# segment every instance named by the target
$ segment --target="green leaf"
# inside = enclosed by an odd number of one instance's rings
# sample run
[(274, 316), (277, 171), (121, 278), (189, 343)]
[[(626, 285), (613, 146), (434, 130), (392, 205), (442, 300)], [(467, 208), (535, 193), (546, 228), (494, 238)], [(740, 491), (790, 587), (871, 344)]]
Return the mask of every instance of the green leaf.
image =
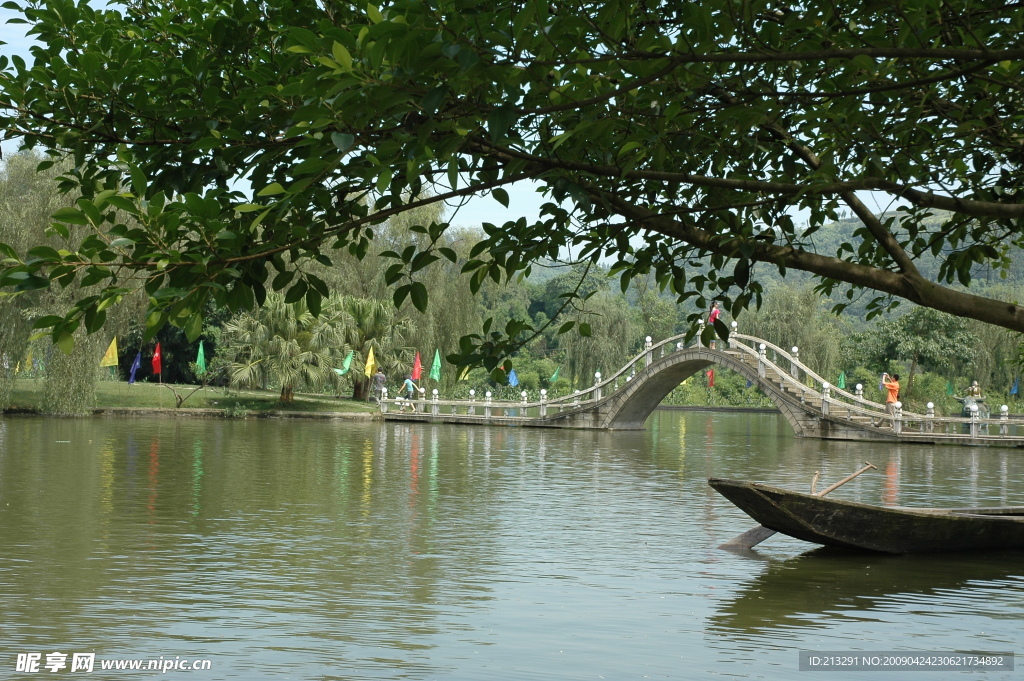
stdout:
[(308, 289), (307, 283), (303, 280), (300, 280), (293, 284), (285, 296), (285, 302), (291, 304), (299, 301), (305, 296)]
[(384, 21), (383, 17), (381, 13), (377, 7), (372, 4), (367, 4), (367, 15), (372, 23), (378, 24)]
[(275, 182), (267, 186), (257, 193), (257, 196), (271, 196), (285, 193), (285, 189), (279, 182)]
[(65, 355), (70, 356), (74, 350), (75, 342), (72, 330), (63, 332), (55, 338), (55, 344)]
[(510, 200), (507, 191), (501, 188), (496, 188), (491, 191), (493, 197), (500, 203), (508, 209)]
[(203, 318), (201, 312), (198, 311), (191, 314), (188, 318), (183, 328), (183, 331), (190, 343), (196, 341), (202, 333), (202, 328)]
[(422, 313), (426, 313), (428, 302), (428, 293), (424, 284), (420, 282), (413, 282), (410, 286), (410, 296), (415, 307)]
[(336, 62), (337, 62), (347, 71), (351, 71), (353, 62), (352, 57), (346, 47), (339, 42), (335, 41), (332, 48), (332, 53)]
[(345, 133), (336, 132), (331, 134), (331, 140), (337, 150), (342, 153), (346, 152), (353, 146), (355, 139), (353, 135)]
[(68, 223), (85, 225), (89, 224), (89, 220), (81, 210), (70, 207), (65, 207), (56, 211), (51, 217), (55, 220)]

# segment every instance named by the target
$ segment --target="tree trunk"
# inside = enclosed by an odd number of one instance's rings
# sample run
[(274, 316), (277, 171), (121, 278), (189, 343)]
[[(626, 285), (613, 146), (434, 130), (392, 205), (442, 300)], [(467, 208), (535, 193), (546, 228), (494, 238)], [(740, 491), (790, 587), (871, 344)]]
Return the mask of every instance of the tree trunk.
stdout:
[(294, 401), (294, 394), (292, 386), (283, 386), (281, 392), (280, 401), (289, 403)]
[(355, 401), (361, 401), (365, 399), (367, 394), (368, 380), (361, 378), (354, 377), (353, 382), (353, 395), (352, 399)]

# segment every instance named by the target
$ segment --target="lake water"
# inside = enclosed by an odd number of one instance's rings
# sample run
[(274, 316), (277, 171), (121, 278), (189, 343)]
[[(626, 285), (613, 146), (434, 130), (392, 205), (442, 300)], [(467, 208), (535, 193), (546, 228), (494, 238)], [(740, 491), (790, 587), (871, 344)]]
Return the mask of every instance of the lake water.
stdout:
[[(658, 411), (642, 432), (608, 433), (341, 421), (3, 418), (0, 427), (0, 678), (50, 677), (47, 654), (64, 654), (69, 676), (74, 654), (95, 654), (92, 678), (271, 679), (743, 679), (836, 678), (832, 673), (798, 671), (800, 651), (1018, 652), (1024, 637), (1024, 555), (894, 557), (830, 552), (776, 534), (747, 557), (714, 548), (754, 523), (705, 484), (709, 476), (757, 480), (803, 490), (820, 470), (820, 488), (849, 474), (867, 460), (879, 466), (832, 494), (870, 503), (932, 506), (1024, 504), (1024, 451), (795, 440), (780, 415)], [(918, 672), (909, 679), (1020, 679), (1020, 672)], [(100, 670), (118, 659), (180, 664), (168, 673)], [(908, 679), (904, 672), (847, 671), (843, 679)], [(209, 660), (209, 669), (181, 671), (180, 662)], [(19, 654), (23, 668), (38, 653), (39, 673), (18, 673)]]

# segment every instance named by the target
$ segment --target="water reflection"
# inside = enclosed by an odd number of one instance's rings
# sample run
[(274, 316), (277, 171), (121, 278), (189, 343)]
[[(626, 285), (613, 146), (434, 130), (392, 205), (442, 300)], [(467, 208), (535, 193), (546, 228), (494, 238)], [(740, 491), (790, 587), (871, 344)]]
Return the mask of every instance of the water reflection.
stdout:
[(1010, 616), (1024, 598), (1024, 576), (1019, 553), (989, 554), (982, 556), (895, 556), (866, 554), (822, 547), (786, 560), (751, 561), (749, 566), (759, 574), (744, 584), (734, 598), (722, 602), (716, 614), (709, 618), (708, 629), (732, 637), (746, 639), (752, 634), (777, 633), (778, 628), (828, 629), (845, 619), (860, 621), (879, 618), (878, 612), (889, 609), (905, 610), (930, 601), (940, 602), (948, 617), (984, 615), (998, 620)]
[(881, 468), (835, 493), (876, 504), (889, 494), (908, 505), (1024, 504), (1024, 460), (1008, 452), (872, 446), (795, 440), (776, 415), (663, 412), (645, 431), (609, 433), (346, 422), (0, 419), (0, 633), (10, 649), (86, 651), (117, 657), (189, 653), (214, 659), (218, 678), (482, 678), (507, 679), (679, 678), (681, 668), (698, 677), (741, 672), (750, 678), (783, 678), (806, 631), (841, 650), (852, 640), (882, 639), (888, 647), (922, 648), (921, 630), (930, 644), (1001, 648), (1002, 639), (1024, 637), (1022, 585), (1011, 560), (924, 562), (800, 553), (807, 545), (783, 538), (763, 544), (762, 562), (742, 560), (713, 548), (751, 525), (749, 519), (705, 485), (709, 476), (739, 477), (804, 489), (816, 469), (830, 482), (851, 473), (866, 457)]

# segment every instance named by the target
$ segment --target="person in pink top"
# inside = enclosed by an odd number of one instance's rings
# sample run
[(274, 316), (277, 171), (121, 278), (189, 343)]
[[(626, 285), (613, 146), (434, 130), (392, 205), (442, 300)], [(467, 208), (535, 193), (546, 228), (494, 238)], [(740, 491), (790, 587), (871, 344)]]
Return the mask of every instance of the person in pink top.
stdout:
[[(715, 321), (719, 319), (721, 312), (719, 308), (719, 304), (716, 300), (712, 306), (709, 314), (708, 323), (709, 326), (713, 326)], [(710, 343), (710, 349), (716, 349), (716, 341), (712, 340)]]

